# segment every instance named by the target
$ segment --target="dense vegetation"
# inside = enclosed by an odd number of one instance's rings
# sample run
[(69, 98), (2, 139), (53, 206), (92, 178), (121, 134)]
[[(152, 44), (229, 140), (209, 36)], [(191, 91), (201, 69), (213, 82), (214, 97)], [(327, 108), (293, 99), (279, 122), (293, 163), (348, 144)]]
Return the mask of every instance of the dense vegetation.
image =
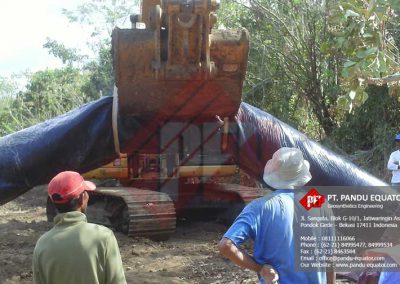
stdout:
[[(393, 134), (400, 131), (396, 118), (400, 115), (399, 84), (399, 73), (400, 24), (399, 19), (400, 5), (398, 0), (347, 0), (224, 0), (218, 13), (220, 26), (230, 28), (247, 28), (251, 35), (251, 48), (243, 99), (252, 104), (269, 112), (338, 152), (347, 156), (372, 173), (387, 179), (386, 163), (393, 146)], [(93, 32), (90, 45), (97, 56), (90, 59), (56, 41), (48, 39), (43, 47), (63, 62), (64, 68), (37, 72), (29, 75), (27, 85), (20, 91), (10, 78), (0, 78), (0, 137), (62, 113), (104, 95), (110, 95), (113, 84), (110, 45), (110, 34), (112, 27), (127, 19), (134, 7), (125, 1), (85, 1), (76, 11), (63, 11), (70, 21), (93, 24)], [(99, 24), (98, 18), (105, 19)]]

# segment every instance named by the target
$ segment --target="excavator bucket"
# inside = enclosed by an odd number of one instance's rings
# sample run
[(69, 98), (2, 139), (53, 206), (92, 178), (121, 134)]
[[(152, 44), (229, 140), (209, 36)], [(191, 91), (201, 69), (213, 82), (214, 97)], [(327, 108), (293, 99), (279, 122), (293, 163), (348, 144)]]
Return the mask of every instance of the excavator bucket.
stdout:
[(241, 100), (241, 93), (246, 70), (249, 46), (249, 38), (247, 30), (219, 30), (213, 29), (216, 19), (215, 11), (219, 6), (219, 0), (143, 0), (141, 15), (137, 16), (131, 16), (132, 29), (115, 29), (112, 34), (113, 56), (113, 62), (118, 93), (119, 112), (123, 115), (155, 115), (176, 119), (186, 119), (194, 116), (202, 118), (212, 118), (216, 115), (223, 117), (231, 117), (237, 113)]

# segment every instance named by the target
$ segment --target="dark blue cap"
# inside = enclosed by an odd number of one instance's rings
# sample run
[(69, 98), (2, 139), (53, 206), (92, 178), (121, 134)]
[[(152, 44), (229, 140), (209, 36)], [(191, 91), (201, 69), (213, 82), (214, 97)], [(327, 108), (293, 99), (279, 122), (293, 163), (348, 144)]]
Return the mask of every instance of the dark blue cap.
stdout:
[(399, 133), (395, 135), (395, 141), (400, 141), (400, 133)]

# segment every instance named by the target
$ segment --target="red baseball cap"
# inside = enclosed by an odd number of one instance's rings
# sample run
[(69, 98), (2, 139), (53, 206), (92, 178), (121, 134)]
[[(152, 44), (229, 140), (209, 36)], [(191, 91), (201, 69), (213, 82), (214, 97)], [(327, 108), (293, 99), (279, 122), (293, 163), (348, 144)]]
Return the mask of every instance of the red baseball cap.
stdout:
[(93, 191), (96, 189), (96, 185), (92, 182), (84, 180), (84, 179), (79, 173), (71, 171), (65, 171), (58, 174), (52, 179), (48, 185), (48, 194), (52, 201), (56, 203), (67, 203), (68, 201), (77, 197), (84, 191)]

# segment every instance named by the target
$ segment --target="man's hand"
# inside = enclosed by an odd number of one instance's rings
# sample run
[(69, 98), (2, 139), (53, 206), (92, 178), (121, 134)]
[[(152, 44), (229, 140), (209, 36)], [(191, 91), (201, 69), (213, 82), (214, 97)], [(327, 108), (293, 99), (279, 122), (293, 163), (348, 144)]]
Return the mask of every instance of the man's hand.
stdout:
[[(241, 267), (249, 269), (257, 273), (260, 273), (262, 269), (262, 265), (255, 262), (254, 259), (245, 252), (238, 248), (232, 241), (228, 239), (223, 237), (219, 243), (218, 246), (219, 250), (221, 254), (222, 255)], [(270, 283), (272, 282), (268, 282), (266, 283)]]
[(272, 266), (268, 265), (264, 264), (266, 265), (263, 265), (261, 270), (260, 273), (261, 277), (262, 277), (266, 284), (274, 284), (278, 283), (279, 277), (278, 273), (277, 272)]

